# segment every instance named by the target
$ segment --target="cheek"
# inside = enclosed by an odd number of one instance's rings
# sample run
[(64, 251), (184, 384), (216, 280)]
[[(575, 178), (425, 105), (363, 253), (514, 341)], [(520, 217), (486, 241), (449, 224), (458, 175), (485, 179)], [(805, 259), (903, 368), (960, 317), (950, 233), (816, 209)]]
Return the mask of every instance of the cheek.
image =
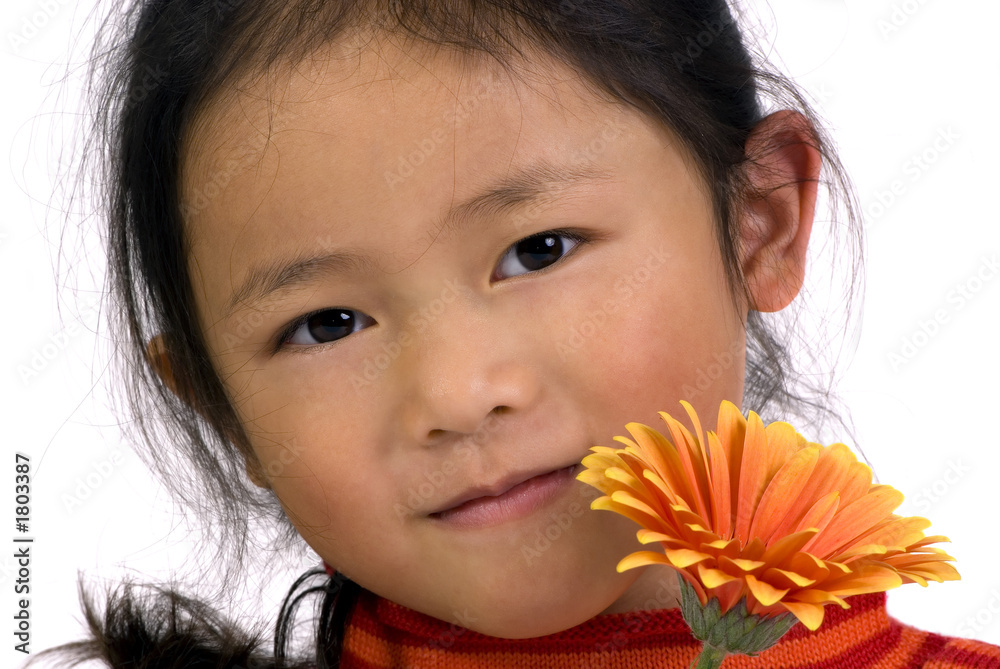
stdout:
[(383, 477), (375, 478), (375, 472), (385, 471), (374, 462), (377, 454), (371, 422), (362, 420), (371, 413), (363, 404), (361, 395), (351, 390), (337, 390), (336, 385), (281, 378), (261, 372), (253, 376), (253, 384), (246, 384), (238, 406), (260, 466), (290, 518), (308, 541), (310, 532), (320, 532), (356, 518), (360, 503), (365, 510), (386, 509), (387, 484)]
[(370, 422), (362, 419), (371, 415), (372, 394), (358, 391), (351, 383), (354, 368), (347, 364), (335, 364), (336, 357), (326, 354), (286, 354), (285, 362), (256, 369), (245, 363), (239, 372), (227, 379), (227, 384), (236, 399), (237, 410), (248, 429), (266, 448), (271, 440), (285, 442), (291, 439), (301, 439), (318, 445), (331, 456), (339, 449), (345, 450), (367, 439), (366, 430), (370, 430)]
[[(702, 416), (714, 416), (723, 398), (739, 404), (742, 396), (744, 345), (742, 319), (732, 303), (720, 262), (711, 262), (713, 256), (688, 251), (659, 261), (655, 258), (630, 265), (636, 269), (591, 292), (590, 304), (580, 306), (593, 312), (595, 305), (605, 305), (597, 311), (607, 316), (603, 325), (597, 326), (595, 316), (587, 317), (577, 329), (579, 345), (567, 359), (567, 373), (575, 377), (585, 394), (580, 397), (595, 415), (604, 415), (622, 435), (626, 421), (659, 422), (656, 412), (680, 413), (679, 399), (691, 402)], [(705, 258), (702, 262), (685, 262), (686, 258)], [(592, 336), (587, 337), (584, 328), (592, 329)]]
[(360, 448), (328, 436), (335, 433), (325, 425), (311, 426), (309, 431), (299, 431), (297, 437), (280, 446), (272, 445), (270, 440), (256, 435), (253, 439), (255, 451), (268, 473), (270, 484), (290, 521), (315, 552), (347, 573), (364, 575), (365, 569), (358, 570), (358, 565), (378, 565), (381, 572), (405, 569), (410, 559), (408, 544), (397, 542), (394, 551), (382, 552), (389, 534), (402, 526), (405, 518), (398, 515), (399, 504), (395, 495), (398, 487), (382, 466)]
[(348, 452), (343, 452), (333, 443), (314, 444), (315, 434), (299, 431), (287, 440), (279, 440), (276, 433), (256, 433), (251, 438), (255, 454), (272, 488), (292, 522), (300, 529), (307, 541), (309, 532), (322, 532), (341, 523), (344, 518), (351, 518), (351, 508), (356, 508), (359, 499), (377, 497), (379, 490), (370, 488), (362, 472), (372, 469)]

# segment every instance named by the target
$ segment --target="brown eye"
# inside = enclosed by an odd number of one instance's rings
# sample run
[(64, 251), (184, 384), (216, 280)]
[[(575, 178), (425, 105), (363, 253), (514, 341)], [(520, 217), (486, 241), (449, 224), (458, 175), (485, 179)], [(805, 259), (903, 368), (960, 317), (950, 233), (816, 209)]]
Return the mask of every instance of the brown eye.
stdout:
[(501, 259), (497, 269), (497, 278), (502, 278), (524, 274), (544, 269), (556, 263), (578, 244), (584, 241), (579, 235), (562, 232), (546, 232), (521, 240), (513, 245)]
[(345, 309), (328, 309), (314, 313), (307, 317), (292, 330), (285, 340), (286, 344), (308, 346), (329, 343), (341, 339), (374, 323), (373, 319), (358, 311)]

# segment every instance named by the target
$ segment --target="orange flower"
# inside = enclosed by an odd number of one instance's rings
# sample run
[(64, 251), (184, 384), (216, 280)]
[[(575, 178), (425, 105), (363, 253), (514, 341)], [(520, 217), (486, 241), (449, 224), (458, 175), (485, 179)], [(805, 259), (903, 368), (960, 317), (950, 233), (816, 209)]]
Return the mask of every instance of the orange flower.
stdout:
[(666, 552), (641, 551), (630, 554), (617, 565), (618, 572), (649, 564), (666, 564), (676, 568), (704, 606), (714, 597), (724, 614), (745, 598), (747, 614), (770, 618), (790, 613), (812, 631), (821, 626), (825, 604), (833, 603), (849, 608), (843, 597), (886, 590), (907, 583), (960, 579), (949, 555), (930, 544), (948, 540), (941, 536), (924, 537), (927, 519), (892, 514), (904, 497), (892, 486), (872, 484), (872, 472), (841, 443), (826, 447), (808, 442), (787, 423), (777, 422), (765, 426), (753, 411), (746, 420), (732, 403), (722, 402), (716, 430), (703, 437), (699, 420), (690, 404), (681, 402), (693, 425), (694, 435), (665, 412), (659, 414), (668, 427), (670, 439), (643, 424), (629, 423), (626, 428), (635, 440), (615, 436), (626, 448), (595, 447), (582, 461), (586, 468), (577, 478), (605, 493), (590, 508), (616, 511), (643, 526), (636, 534), (641, 544), (659, 542)]

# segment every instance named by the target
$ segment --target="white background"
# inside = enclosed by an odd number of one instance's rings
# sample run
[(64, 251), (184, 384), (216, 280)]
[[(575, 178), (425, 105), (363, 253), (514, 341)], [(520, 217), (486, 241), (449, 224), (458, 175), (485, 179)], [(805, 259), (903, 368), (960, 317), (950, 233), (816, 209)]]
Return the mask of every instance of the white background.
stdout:
[[(933, 531), (950, 536), (962, 582), (905, 587), (890, 593), (890, 613), (920, 628), (1000, 643), (1000, 590), (997, 487), (1000, 458), (997, 328), (1000, 323), (1000, 282), (990, 268), (1000, 250), (1000, 218), (996, 209), (1000, 59), (994, 49), (1000, 4), (967, 0), (775, 0), (751, 5), (764, 34), (763, 45), (812, 97), (837, 142), (867, 218), (867, 290), (857, 351), (844, 360), (842, 392), (852, 408), (860, 443), (880, 480), (901, 489), (908, 498), (899, 513), (930, 517)], [(165, 578), (191, 549), (184, 524), (119, 436), (104, 380), (96, 305), (101, 268), (94, 231), (66, 236), (64, 252), (76, 271), (56, 270), (63, 216), (50, 207), (67, 147), (64, 132), (77, 108), (72, 90), (58, 85), (69, 69), (71, 82), (81, 75), (81, 26), (90, 2), (6, 0), (0, 13), (0, 68), (5, 86), (0, 113), (0, 202), (0, 279), (4, 328), (0, 328), (0, 407), (3, 418), (3, 507), (12, 518), (14, 452), (31, 455), (33, 471), (32, 651), (79, 637), (76, 572), (117, 580), (122, 569), (145, 578)], [(0, 654), (20, 664), (24, 657), (12, 650), (14, 548), (0, 550)], [(293, 575), (309, 563), (298, 557), (285, 572), (268, 574), (262, 594), (248, 604), (269, 621)], [(973, 299), (958, 298), (963, 287)]]

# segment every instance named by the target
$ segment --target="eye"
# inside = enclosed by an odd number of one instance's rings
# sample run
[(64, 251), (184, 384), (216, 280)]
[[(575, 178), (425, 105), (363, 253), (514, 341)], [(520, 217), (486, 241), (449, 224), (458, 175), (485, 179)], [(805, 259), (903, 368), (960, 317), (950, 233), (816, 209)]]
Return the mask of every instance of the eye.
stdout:
[(305, 316), (290, 325), (281, 339), (281, 345), (304, 346), (313, 346), (333, 342), (376, 323), (372, 318), (360, 312), (354, 310), (334, 308), (322, 310)]
[(567, 231), (549, 231), (523, 239), (512, 246), (501, 259), (493, 278), (497, 280), (512, 276), (516, 276), (544, 269), (556, 263), (579, 244), (587, 241), (582, 235)]

